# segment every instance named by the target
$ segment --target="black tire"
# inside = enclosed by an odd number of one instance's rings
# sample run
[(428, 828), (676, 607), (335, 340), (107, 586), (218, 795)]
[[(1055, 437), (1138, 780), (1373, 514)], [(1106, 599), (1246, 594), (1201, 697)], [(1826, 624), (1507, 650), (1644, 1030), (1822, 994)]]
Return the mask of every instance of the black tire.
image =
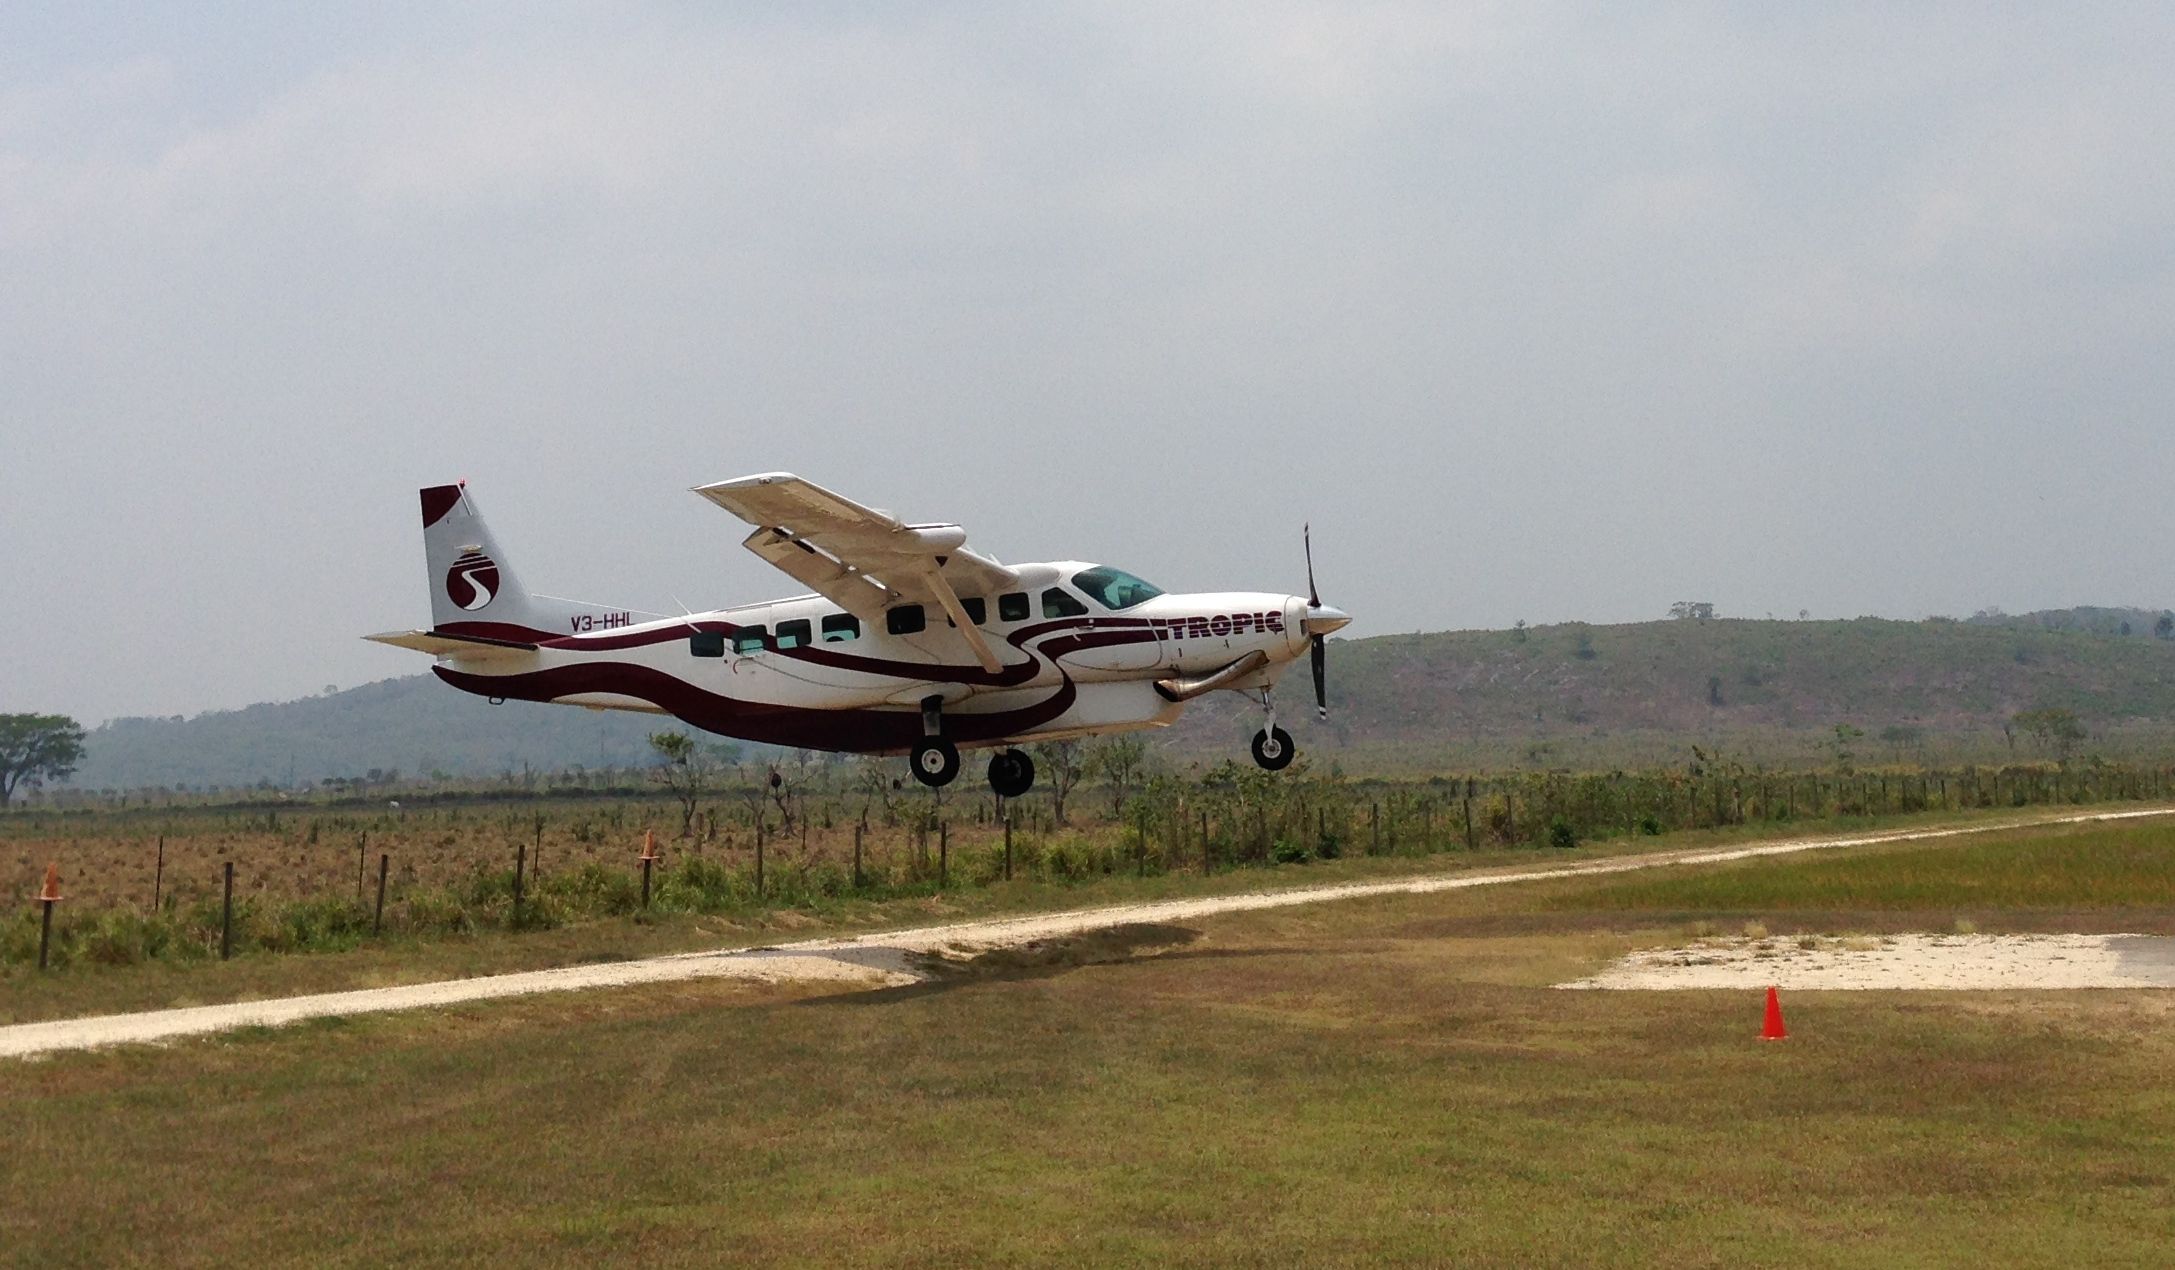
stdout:
[(1296, 753), (1296, 748), (1289, 733), (1278, 727), (1258, 732), (1254, 735), (1251, 748), (1254, 759), (1261, 768), (1272, 771), (1282, 770), (1291, 763)]
[(910, 761), (910, 766), (916, 779), (925, 786), (940, 787), (950, 784), (956, 777), (960, 768), (960, 757), (956, 746), (943, 738), (926, 738), (914, 746)]
[(1007, 749), (991, 757), (988, 769), (989, 784), (996, 795), (1006, 798), (1015, 798), (1025, 795), (1032, 788), (1036, 773), (1031, 756), (1017, 749)]

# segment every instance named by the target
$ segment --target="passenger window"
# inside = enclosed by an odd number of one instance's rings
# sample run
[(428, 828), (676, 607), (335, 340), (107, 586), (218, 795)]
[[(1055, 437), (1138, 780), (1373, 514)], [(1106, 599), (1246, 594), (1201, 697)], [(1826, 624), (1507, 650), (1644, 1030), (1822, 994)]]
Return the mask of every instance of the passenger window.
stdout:
[(693, 634), (690, 638), (690, 653), (696, 657), (719, 658), (725, 656), (726, 642), (723, 632), (706, 631)]
[(776, 647), (782, 649), (803, 647), (809, 643), (811, 638), (811, 624), (806, 618), (778, 623), (776, 630)]
[(733, 640), (733, 649), (736, 654), (750, 654), (762, 652), (767, 646), (767, 631), (763, 625), (740, 627), (735, 633)]
[(1027, 620), (1030, 615), (1030, 598), (1026, 592), (1012, 592), (1001, 594), (998, 599), (998, 611), (1000, 620), (1010, 622)]
[(973, 625), (980, 626), (986, 623), (986, 601), (980, 597), (963, 597), (959, 603)]
[(1057, 618), (1084, 615), (1087, 611), (1084, 604), (1060, 588), (1052, 587), (1042, 592), (1042, 608), (1044, 618)]
[(851, 641), (858, 638), (861, 632), (860, 624), (857, 616), (842, 613), (830, 615), (823, 618), (821, 624), (822, 641), (827, 643)]
[(887, 632), (894, 635), (906, 635), (919, 633), (925, 629), (926, 619), (922, 605), (903, 605), (886, 611)]

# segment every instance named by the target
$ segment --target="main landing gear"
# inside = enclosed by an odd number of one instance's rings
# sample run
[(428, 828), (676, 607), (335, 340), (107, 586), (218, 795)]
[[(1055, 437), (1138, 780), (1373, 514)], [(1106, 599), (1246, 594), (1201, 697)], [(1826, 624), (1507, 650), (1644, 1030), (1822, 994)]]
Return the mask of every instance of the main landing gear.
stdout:
[(1026, 752), (1016, 749), (1006, 749), (991, 757), (988, 767), (988, 780), (993, 792), (1001, 798), (1016, 798), (1024, 795), (1032, 788), (1036, 774), (1033, 761)]
[(1296, 753), (1296, 747), (1289, 733), (1276, 725), (1273, 699), (1270, 689), (1261, 689), (1261, 701), (1266, 714), (1265, 727), (1252, 738), (1251, 748), (1253, 757), (1259, 767), (1270, 771), (1281, 771), (1291, 763)]
[(943, 787), (956, 778), (960, 767), (960, 757), (957, 747), (942, 735), (941, 696), (931, 695), (921, 702), (923, 737), (911, 750), (910, 765), (916, 779), (927, 787)]
[[(939, 788), (949, 784), (958, 776), (961, 760), (957, 746), (942, 735), (941, 698), (933, 696), (922, 701), (923, 737), (911, 750), (910, 765), (916, 779), (925, 786)], [(1008, 748), (992, 756), (987, 771), (990, 787), (999, 797), (1014, 798), (1026, 794), (1033, 786), (1036, 774), (1032, 759), (1022, 750)]]

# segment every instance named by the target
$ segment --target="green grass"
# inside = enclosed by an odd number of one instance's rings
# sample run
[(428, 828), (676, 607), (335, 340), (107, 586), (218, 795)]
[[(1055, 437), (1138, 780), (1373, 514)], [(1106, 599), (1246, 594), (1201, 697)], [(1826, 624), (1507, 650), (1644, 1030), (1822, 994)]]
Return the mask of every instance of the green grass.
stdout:
[(1900, 844), (1854, 851), (1741, 862), (1692, 873), (1669, 871), (1562, 889), (1543, 900), (1545, 907), (1560, 910), (1590, 910), (1747, 913), (1816, 910), (1939, 911), (1957, 909), (1990, 910), (2175, 909), (2175, 824), (2157, 820), (2125, 824), (2077, 826), (1919, 846)]
[(1792, 1041), (1760, 1044), (1758, 993), (1561, 993), (1550, 988), (1642, 940), (1715, 879), (1736, 879), (1714, 901), (1783, 909), (1805, 889), (1863, 915), (1929, 919), (1966, 893), (2169, 915), (2164, 829), (2139, 823), (1722, 866), (1646, 883), (1611, 877), (1259, 912), (1212, 920), (1164, 954), (1085, 964), (1001, 957), (928, 987), (796, 999), (782, 990), (708, 981), (366, 1018), (0, 1067), (0, 1133), (12, 1144), (0, 1242), (20, 1262), (144, 1264), (647, 1261), (860, 1264), (1060, 1263), (1901, 1264), (2159, 1264), (2175, 1233), (2174, 1004), (2167, 993), (1796, 993), (1788, 1003)]

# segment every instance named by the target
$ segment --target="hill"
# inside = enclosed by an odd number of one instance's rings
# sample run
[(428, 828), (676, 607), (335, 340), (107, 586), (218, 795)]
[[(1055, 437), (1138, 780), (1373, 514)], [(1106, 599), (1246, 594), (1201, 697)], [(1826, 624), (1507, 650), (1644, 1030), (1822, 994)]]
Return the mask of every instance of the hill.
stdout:
[(385, 780), (442, 773), (465, 776), (634, 765), (648, 760), (647, 734), (675, 723), (652, 715), (591, 711), (518, 702), (494, 706), (425, 674), (377, 682), (340, 692), (189, 717), (115, 719), (91, 731), (85, 739), (86, 754), (71, 784), (79, 789), (320, 784), (327, 778)]
[[(2007, 726), (2021, 710), (2071, 710), (2089, 731), (2088, 746), (2133, 752), (2175, 738), (2175, 642), (2076, 623), (2065, 627), (2031, 614), (2022, 620), (1908, 622), (1869, 618), (1846, 621), (1709, 620), (1400, 635), (1331, 644), (1332, 719), (1316, 723), (1303, 677), (1288, 682), (1278, 704), (1299, 745), (1373, 767), (1416, 769), (1528, 763), (1605, 768), (1676, 760), (1694, 743), (1767, 763), (1832, 760), (1837, 725), (1859, 729), (1858, 758), (1930, 756), (1966, 760), (2033, 755), (2036, 746)], [(1190, 715), (1170, 740), (1187, 753), (1229, 748), (1232, 735), (1258, 727), (1258, 710), (1229, 698)]]
[[(1394, 635), (1332, 643), (1332, 719), (1317, 724), (1301, 666), (1280, 695), (1281, 718), (1305, 750), (1361, 769), (1436, 771), (1509, 764), (1603, 768), (1679, 761), (1692, 743), (1764, 763), (1832, 761), (1838, 724), (1862, 730), (1856, 757), (1963, 760), (2034, 756), (2037, 746), (2004, 727), (2020, 710), (2071, 710), (2088, 729), (2087, 748), (2137, 753), (2175, 740), (2175, 641), (2137, 635), (2150, 610), (2078, 610), (2070, 622), (2043, 613), (1959, 622), (1711, 620)], [(655, 716), (593, 712), (515, 702), (495, 707), (421, 675), (313, 698), (185, 719), (118, 719), (90, 733), (77, 788), (282, 784), (382, 773), (484, 775), (646, 763), (646, 735), (667, 723)], [(1240, 757), (1260, 711), (1232, 694), (1217, 694), (1157, 742), (1182, 761)]]

